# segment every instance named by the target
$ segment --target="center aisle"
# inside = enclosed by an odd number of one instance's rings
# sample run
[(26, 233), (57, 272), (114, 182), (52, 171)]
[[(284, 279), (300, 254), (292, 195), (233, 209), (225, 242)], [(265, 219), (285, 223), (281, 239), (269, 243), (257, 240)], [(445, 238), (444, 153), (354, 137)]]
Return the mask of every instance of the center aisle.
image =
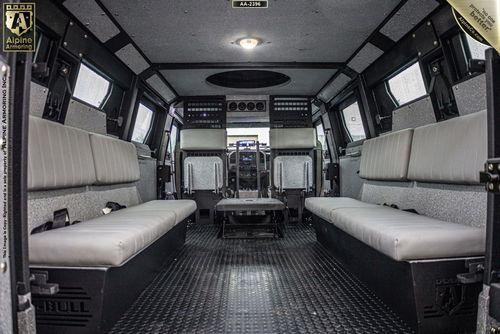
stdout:
[(361, 283), (341, 266), (316, 240), (313, 228), (305, 225), (288, 227), (284, 238), (279, 240), (265, 239), (217, 239), (218, 228), (214, 226), (196, 225), (189, 228), (185, 245), (174, 263), (162, 269), (160, 273), (110, 332), (114, 334), (127, 333), (409, 333), (406, 325), (383, 304)]

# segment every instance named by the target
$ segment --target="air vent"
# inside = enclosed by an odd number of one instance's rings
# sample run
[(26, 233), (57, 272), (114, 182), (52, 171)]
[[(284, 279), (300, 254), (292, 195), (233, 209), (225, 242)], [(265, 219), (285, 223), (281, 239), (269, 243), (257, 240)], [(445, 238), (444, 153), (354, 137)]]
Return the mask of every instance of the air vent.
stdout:
[(232, 101), (227, 101), (227, 111), (230, 112), (265, 112), (266, 110), (266, 101), (262, 100), (250, 100), (252, 101), (244, 100), (245, 101), (239, 100), (230, 100)]

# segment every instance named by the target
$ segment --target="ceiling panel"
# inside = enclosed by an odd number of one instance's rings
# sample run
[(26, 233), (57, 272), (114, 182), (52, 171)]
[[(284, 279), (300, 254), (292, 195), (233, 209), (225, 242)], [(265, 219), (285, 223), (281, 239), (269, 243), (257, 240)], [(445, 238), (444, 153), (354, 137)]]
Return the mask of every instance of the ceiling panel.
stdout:
[(166, 79), (176, 90), (178, 94), (182, 96), (195, 95), (248, 95), (246, 94), (257, 95), (315, 95), (328, 80), (332, 77), (336, 70), (330, 69), (273, 69), (273, 71), (279, 72), (288, 75), (291, 79), (289, 83), (281, 86), (259, 89), (234, 89), (219, 87), (208, 83), (204, 80), (209, 76), (224, 71), (219, 69), (188, 69), (186, 70), (162, 70), (161, 72)]
[(119, 30), (94, 0), (67, 0), (63, 2), (64, 6), (102, 42), (105, 42), (120, 32)]
[[(244, 61), (261, 62), (345, 62), (351, 55), (395, 7), (400, 0), (279, 0), (269, 1), (269, 9), (232, 9), (230, 0), (153, 0), (131, 1), (101, 0), (104, 4), (152, 62), (158, 63), (177, 62), (240, 62)], [(241, 38), (251, 36), (264, 40), (260, 46), (249, 52), (232, 43)]]
[(379, 31), (395, 41), (399, 41), (402, 37), (412, 29), (434, 10), (438, 7), (439, 3), (434, 0), (409, 0), (385, 25), (385, 26)]

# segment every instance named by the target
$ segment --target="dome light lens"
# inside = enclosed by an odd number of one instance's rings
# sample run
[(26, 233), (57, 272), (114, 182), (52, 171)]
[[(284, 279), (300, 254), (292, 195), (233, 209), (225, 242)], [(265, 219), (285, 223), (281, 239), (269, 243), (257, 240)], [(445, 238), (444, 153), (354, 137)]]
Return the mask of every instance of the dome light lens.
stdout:
[(259, 44), (259, 40), (255, 38), (246, 38), (239, 40), (238, 43), (241, 47), (247, 50), (249, 50), (253, 49)]

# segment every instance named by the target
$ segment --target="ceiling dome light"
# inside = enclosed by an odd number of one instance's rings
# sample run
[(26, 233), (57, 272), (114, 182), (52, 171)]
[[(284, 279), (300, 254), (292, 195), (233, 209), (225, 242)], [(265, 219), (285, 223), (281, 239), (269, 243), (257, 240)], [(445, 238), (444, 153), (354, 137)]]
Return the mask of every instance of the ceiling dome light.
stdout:
[(258, 39), (254, 38), (244, 38), (237, 41), (240, 46), (245, 49), (248, 50), (254, 49), (260, 42)]

